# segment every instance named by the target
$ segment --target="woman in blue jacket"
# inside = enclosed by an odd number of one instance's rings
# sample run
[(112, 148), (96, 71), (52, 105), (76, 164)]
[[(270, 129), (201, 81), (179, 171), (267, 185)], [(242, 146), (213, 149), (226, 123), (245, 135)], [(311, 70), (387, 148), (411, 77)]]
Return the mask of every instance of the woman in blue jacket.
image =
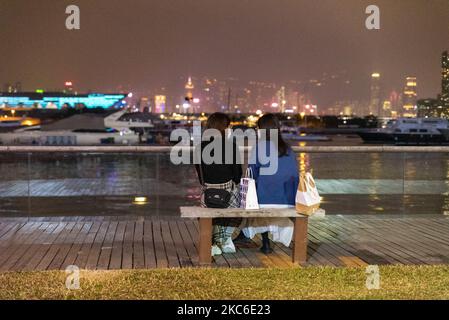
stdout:
[[(273, 114), (266, 114), (258, 120), (258, 129), (264, 129), (267, 134), (260, 134), (259, 140), (252, 154), (249, 168), (252, 170), (256, 185), (259, 204), (261, 208), (281, 208), (294, 207), (299, 180), (299, 172), (297, 160), (295, 153), (283, 139), (281, 135), (279, 121)], [(273, 241), (280, 242), (289, 247), (293, 234), (293, 224), (289, 218), (254, 218), (245, 220), (242, 230), (245, 236), (252, 239), (257, 234), (262, 234), (263, 244), (261, 250), (263, 253), (268, 254), (272, 252), (269, 239), (269, 233), (271, 233)], [(277, 169), (274, 163), (262, 163), (259, 152), (262, 152), (264, 159), (271, 159), (275, 158), (277, 161)], [(273, 138), (270, 134), (270, 130), (276, 130), (277, 134)], [(270, 166), (274, 166), (274, 170), (268, 170)]]

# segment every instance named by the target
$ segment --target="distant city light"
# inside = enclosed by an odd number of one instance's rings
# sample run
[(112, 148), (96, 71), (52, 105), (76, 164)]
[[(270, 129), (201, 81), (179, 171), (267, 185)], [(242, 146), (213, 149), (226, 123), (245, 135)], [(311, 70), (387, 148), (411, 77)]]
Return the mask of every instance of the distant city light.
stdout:
[(44, 92), (44, 90), (42, 89), (38, 89), (37, 88), (36, 93), (41, 94), (45, 93)]
[(190, 106), (190, 104), (186, 103), (185, 103), (182, 105), (184, 109), (188, 109)]
[(373, 73), (372, 76), (372, 78), (380, 78), (380, 73)]
[(275, 102), (274, 101), (271, 105), (271, 107), (276, 108), (280, 105), (279, 104)]
[(132, 98), (133, 97), (133, 93), (129, 93), (128, 96), (128, 98)]
[(69, 81), (66, 81), (65, 84), (66, 87), (70, 87), (73, 86), (73, 82)]
[(194, 97), (193, 102), (196, 104), (200, 103), (200, 99), (199, 98), (195, 98)]
[(261, 110), (257, 110), (256, 113), (256, 115), (260, 115), (258, 116), (262, 115), (262, 111)]

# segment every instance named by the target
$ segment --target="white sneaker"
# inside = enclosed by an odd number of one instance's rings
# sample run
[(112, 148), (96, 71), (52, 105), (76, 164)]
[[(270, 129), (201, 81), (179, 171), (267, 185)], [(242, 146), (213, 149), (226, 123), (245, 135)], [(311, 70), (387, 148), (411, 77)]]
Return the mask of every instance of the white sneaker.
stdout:
[(221, 248), (222, 252), (225, 253), (235, 253), (236, 251), (236, 249), (233, 242), (231, 237), (229, 237)]
[(222, 250), (216, 245), (213, 245), (211, 249), (211, 256), (215, 256), (220, 255), (222, 254)]

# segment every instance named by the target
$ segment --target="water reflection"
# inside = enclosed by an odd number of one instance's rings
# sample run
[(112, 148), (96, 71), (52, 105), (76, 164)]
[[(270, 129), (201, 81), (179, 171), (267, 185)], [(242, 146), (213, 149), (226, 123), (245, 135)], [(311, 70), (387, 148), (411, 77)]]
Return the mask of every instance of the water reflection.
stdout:
[[(171, 163), (168, 155), (160, 154), (32, 154), (29, 160), (27, 154), (2, 154), (0, 158), (0, 214), (12, 216), (79, 215), (179, 215), (178, 208), (182, 205), (193, 205), (198, 204), (200, 189), (193, 166), (187, 165), (176, 166)], [(349, 183), (364, 181), (370, 184), (375, 192), (357, 194), (332, 192), (323, 194), (323, 206), (329, 214), (368, 214), (389, 213), (393, 214), (436, 213), (441, 214), (449, 212), (449, 193), (440, 190), (449, 190), (449, 156), (445, 154), (408, 154), (406, 158), (401, 154), (366, 154), (330, 153), (314, 154), (299, 153), (297, 157), (299, 166), (301, 172), (312, 171), (316, 180), (342, 187), (334, 187), (341, 189)], [(378, 192), (386, 183), (396, 184), (398, 181), (402, 188), (393, 194), (385, 194)], [(147, 201), (135, 201), (142, 196)], [(439, 187), (432, 192), (433, 185)], [(305, 142), (298, 146), (306, 146)]]

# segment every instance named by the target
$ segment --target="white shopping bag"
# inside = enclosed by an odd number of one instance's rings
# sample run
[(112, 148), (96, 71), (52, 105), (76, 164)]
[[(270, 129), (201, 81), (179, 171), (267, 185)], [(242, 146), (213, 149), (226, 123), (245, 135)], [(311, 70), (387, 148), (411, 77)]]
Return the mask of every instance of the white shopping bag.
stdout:
[(309, 173), (301, 173), (300, 178), (298, 189), (296, 196), (296, 208), (297, 212), (306, 215), (312, 215), (318, 210), (320, 206), (321, 198), (318, 192), (313, 176)]
[(253, 179), (253, 175), (252, 171), (249, 167), (246, 172), (246, 177), (241, 179), (240, 186), (241, 208), (247, 210), (255, 210), (259, 209), (259, 205), (258, 200), (255, 180)]

